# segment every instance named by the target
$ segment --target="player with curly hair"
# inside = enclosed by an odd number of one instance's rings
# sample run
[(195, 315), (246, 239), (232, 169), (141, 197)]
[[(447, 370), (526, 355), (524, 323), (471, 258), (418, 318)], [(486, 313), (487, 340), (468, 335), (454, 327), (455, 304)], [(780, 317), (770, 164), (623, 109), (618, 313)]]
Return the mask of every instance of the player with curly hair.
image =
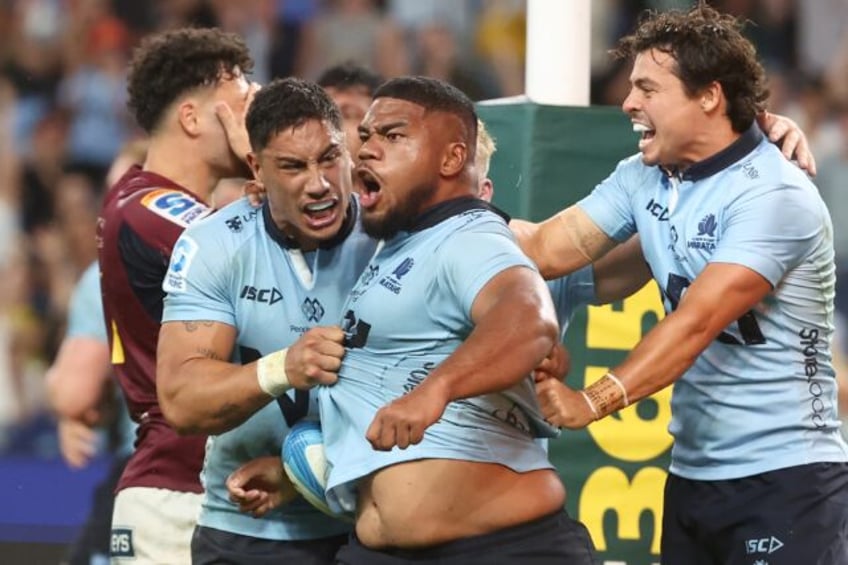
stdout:
[(133, 560), (151, 563), (190, 563), (190, 544), (203, 490), (199, 478), (204, 452), (205, 436), (179, 436), (165, 421), (157, 398), (155, 356), (163, 305), (162, 284), (172, 252), (188, 264), (192, 250), (173, 246), (186, 226), (212, 213), (207, 199), (220, 178), (247, 176), (246, 156), (250, 149), (243, 118), (256, 88), (245, 78), (254, 65), (245, 44), (238, 36), (215, 29), (179, 29), (148, 37), (134, 53), (128, 75), (129, 106), (140, 126), (149, 133), (149, 148), (143, 166), (131, 168), (112, 188), (106, 198), (98, 223), (98, 245), (105, 319), (108, 328), (112, 362), (133, 419), (138, 423), (135, 450), (119, 482), (113, 515), (111, 553), (113, 562)]

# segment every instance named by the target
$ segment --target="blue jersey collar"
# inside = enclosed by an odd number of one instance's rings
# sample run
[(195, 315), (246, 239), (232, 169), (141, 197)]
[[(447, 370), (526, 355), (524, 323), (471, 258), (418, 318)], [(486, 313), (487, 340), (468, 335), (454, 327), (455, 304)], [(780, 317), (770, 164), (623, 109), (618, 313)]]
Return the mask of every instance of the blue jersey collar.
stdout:
[[(319, 244), (319, 248), (324, 249), (330, 249), (343, 242), (352, 231), (358, 218), (359, 212), (359, 208), (358, 201), (355, 195), (351, 195), (347, 212), (341, 228), (337, 234), (332, 238)], [(266, 232), (275, 242), (285, 249), (297, 249), (300, 247), (298, 242), (287, 235), (277, 227), (271, 215), (269, 203), (267, 199), (262, 207), (262, 213)]]
[(677, 174), (681, 180), (695, 182), (713, 175), (729, 167), (742, 159), (754, 150), (765, 137), (756, 122), (736, 140), (730, 145), (716, 154), (709, 157), (690, 166), (680, 174), (673, 170), (665, 172), (671, 175)]
[(415, 220), (412, 227), (407, 231), (412, 232), (421, 231), (436, 225), (449, 218), (471, 210), (476, 210), (480, 209), (490, 211), (496, 214), (502, 218), (508, 223), (511, 217), (491, 204), (474, 196), (463, 196), (439, 203), (428, 209), (419, 215)]

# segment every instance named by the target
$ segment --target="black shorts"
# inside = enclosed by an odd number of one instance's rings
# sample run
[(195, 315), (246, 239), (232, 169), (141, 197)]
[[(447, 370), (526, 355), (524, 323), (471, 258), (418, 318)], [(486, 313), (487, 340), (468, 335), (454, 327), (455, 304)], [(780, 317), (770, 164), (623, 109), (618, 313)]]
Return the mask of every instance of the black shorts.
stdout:
[(534, 521), (483, 535), (467, 538), (420, 550), (407, 550), (395, 549), (373, 550), (362, 545), (352, 533), (350, 543), (339, 551), (336, 563), (342, 565), (398, 565), (406, 563), (452, 565), (478, 564), (483, 565), (599, 565), (588, 530), (580, 523), (569, 518), (565, 512), (558, 512)]
[(848, 565), (848, 463), (815, 463), (777, 470), (739, 479), (715, 481), (697, 481), (669, 475), (666, 481), (661, 549), (662, 565), (727, 565), (761, 563), (772, 565)]
[(285, 563), (291, 563), (297, 565), (328, 565), (334, 563), (337, 550), (349, 540), (347, 534), (310, 540), (285, 541), (264, 539), (236, 534), (202, 526), (196, 526), (191, 543), (192, 565), (279, 565)]

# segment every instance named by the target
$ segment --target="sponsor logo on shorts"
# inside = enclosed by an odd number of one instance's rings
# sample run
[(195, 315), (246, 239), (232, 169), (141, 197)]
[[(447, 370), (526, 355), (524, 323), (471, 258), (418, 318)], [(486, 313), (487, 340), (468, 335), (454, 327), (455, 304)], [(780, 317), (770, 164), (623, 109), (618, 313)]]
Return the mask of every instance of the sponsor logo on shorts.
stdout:
[(183, 192), (171, 189), (156, 189), (145, 195), (141, 200), (141, 204), (159, 216), (173, 223), (186, 227), (191, 223), (205, 217), (211, 213), (211, 209)]
[(783, 547), (785, 544), (774, 536), (751, 539), (746, 540), (746, 554), (771, 554)]
[(167, 292), (183, 292), (186, 288), (186, 277), (194, 257), (197, 253), (198, 247), (197, 243), (189, 236), (183, 235), (177, 242), (172, 252), (171, 259), (168, 271), (163, 282), (163, 289)]
[(135, 557), (133, 545), (133, 533), (132, 529), (124, 528), (113, 528), (111, 532), (110, 553), (111, 557)]

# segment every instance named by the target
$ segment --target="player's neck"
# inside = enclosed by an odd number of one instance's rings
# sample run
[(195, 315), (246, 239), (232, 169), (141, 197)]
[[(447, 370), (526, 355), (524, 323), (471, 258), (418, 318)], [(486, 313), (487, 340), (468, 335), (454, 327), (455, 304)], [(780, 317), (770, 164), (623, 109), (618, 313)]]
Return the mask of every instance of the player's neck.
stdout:
[(188, 149), (178, 143), (171, 142), (167, 138), (151, 139), (151, 140), (143, 168), (146, 171), (158, 174), (189, 190), (202, 199), (207, 201), (218, 180), (219, 180), (210, 167), (196, 156), (197, 152)]

